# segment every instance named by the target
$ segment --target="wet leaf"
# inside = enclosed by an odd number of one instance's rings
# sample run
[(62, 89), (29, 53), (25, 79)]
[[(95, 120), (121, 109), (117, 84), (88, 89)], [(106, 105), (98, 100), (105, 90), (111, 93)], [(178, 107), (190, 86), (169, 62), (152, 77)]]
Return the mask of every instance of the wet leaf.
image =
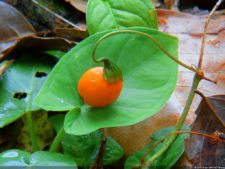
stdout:
[[(96, 131), (87, 135), (79, 136), (72, 135), (68, 134), (64, 134), (64, 135), (61, 142), (64, 153), (72, 157), (76, 162), (79, 166), (87, 167), (94, 163), (95, 160), (99, 150), (102, 136), (102, 134), (100, 131)], [(119, 144), (114, 141), (111, 137), (108, 137), (107, 140), (106, 149), (103, 160), (103, 164), (106, 165), (111, 164), (119, 160), (123, 155), (123, 150)], [(54, 125), (55, 129), (58, 131), (63, 125), (64, 118), (65, 116), (61, 114), (62, 115), (56, 115), (49, 118), (50, 122)]]
[(31, 167), (35, 169), (37, 168), (49, 166), (61, 167), (65, 167), (71, 169), (77, 169), (76, 164), (71, 158), (65, 155), (57, 153), (47, 152), (42, 151), (38, 151), (32, 154), (29, 153), (24, 151), (18, 150), (14, 149), (16, 150), (9, 150), (1, 153), (0, 156), (0, 166), (9, 167), (13, 167), (18, 166), (26, 168), (24, 169), (28, 169)]
[(54, 49), (57, 50), (66, 51), (73, 47), (75, 44), (75, 42), (62, 38), (46, 38), (34, 36), (24, 36), (16, 41), (16, 43), (4, 51), (0, 55), (0, 60), (2, 60), (8, 57), (8, 56), (12, 56), (12, 55), (17, 53), (18, 54), (17, 52), (22, 51), (30, 50), (34, 51), (39, 52), (42, 50), (50, 50)]
[(46, 50), (48, 51), (43, 51), (43, 53), (47, 54), (56, 58), (57, 59), (61, 59), (66, 53), (66, 52), (55, 50)]
[[(218, 96), (204, 97), (196, 112), (197, 118), (193, 125), (192, 131), (213, 135), (225, 139), (221, 136), (225, 135), (225, 95), (216, 95)], [(225, 166), (225, 154), (224, 152), (225, 148), (225, 144), (216, 140), (214, 140), (195, 135), (191, 135), (189, 139), (187, 140), (186, 144), (186, 148), (185, 150), (187, 154), (189, 159), (193, 164), (194, 167), (211, 167), (209, 166), (218, 167)]]
[(18, 59), (7, 69), (3, 75), (0, 80), (0, 108), (1, 106), (0, 113), (0, 127), (4, 127), (5, 125), (9, 124), (24, 115), (25, 112), (39, 110), (40, 108), (34, 104), (33, 105), (33, 100), (46, 78), (47, 77), (38, 77), (37, 75), (41, 72), (47, 75), (51, 69), (54, 63), (50, 58), (42, 57), (38, 54), (27, 54), (23, 56)]
[[(175, 141), (174, 142), (165, 153), (156, 160), (155, 161), (151, 166), (150, 168), (159, 168), (168, 169), (172, 167), (181, 156), (183, 154), (184, 150), (184, 141), (187, 137), (187, 135), (185, 134), (183, 135), (178, 135)], [(169, 127), (171, 128), (165, 128), (159, 131), (158, 131), (151, 136), (152, 142), (147, 146), (136, 152), (131, 156), (128, 158), (125, 164), (125, 169), (131, 169), (136, 166), (139, 166), (141, 163), (140, 159), (146, 152), (160, 140), (165, 136), (172, 132), (174, 129), (174, 127)], [(154, 154), (160, 150), (163, 144), (164, 143), (160, 143), (145, 159), (145, 160), (149, 158)], [(185, 126), (185, 130), (188, 130), (187, 126), (186, 128)]]
[(67, 2), (71, 3), (71, 5), (80, 11), (84, 13), (86, 13), (86, 9), (87, 1), (89, 0), (64, 0)]
[(124, 0), (116, 0), (118, 1), (110, 0), (106, 1), (102, 0), (92, 0), (88, 2), (87, 13), (86, 17), (88, 30), (89, 34), (93, 34), (99, 32), (111, 29), (117, 29), (137, 26), (157, 29), (158, 27), (156, 12), (152, 3), (150, 0), (134, 0), (130, 1)]
[[(23, 36), (32, 35), (36, 34), (34, 29), (31, 25), (21, 13), (13, 7), (3, 2), (0, 2), (0, 46), (0, 54), (6, 49), (10, 47), (15, 44), (17, 39)], [(1, 59), (1, 55), (0, 57)]]
[[(77, 91), (77, 83), (83, 73), (88, 69), (94, 66), (91, 56), (92, 50), (94, 45), (99, 38), (103, 36), (106, 32), (91, 36), (80, 43), (63, 57), (58, 63), (51, 73), (47, 81), (36, 99), (35, 103), (47, 110), (62, 111), (70, 110), (66, 117), (64, 125), (66, 132), (70, 134), (81, 135), (92, 132), (100, 128), (121, 126), (125, 126), (137, 123), (151, 116), (160, 110), (170, 96), (176, 83), (177, 69), (177, 64), (167, 57), (158, 47), (145, 37), (132, 34), (123, 34), (117, 35), (108, 39), (99, 46), (98, 51), (98, 56), (107, 56), (119, 66), (123, 72), (124, 84), (123, 90), (117, 101), (111, 105), (100, 109), (91, 107), (84, 104)], [(155, 38), (171, 53), (176, 57), (177, 42), (176, 38), (152, 29), (144, 28), (134, 28), (132, 29), (150, 34)], [(61, 80), (63, 76), (65, 80)], [(142, 46), (144, 42), (146, 45)]]

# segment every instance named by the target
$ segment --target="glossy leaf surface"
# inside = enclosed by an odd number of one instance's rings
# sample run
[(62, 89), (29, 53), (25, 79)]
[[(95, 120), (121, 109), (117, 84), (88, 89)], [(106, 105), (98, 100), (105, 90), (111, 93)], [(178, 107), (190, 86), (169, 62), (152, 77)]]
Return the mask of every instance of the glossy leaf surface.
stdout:
[[(0, 166), (5, 166), (3, 167), (9, 166), (7, 167), (24, 166), (22, 167), (29, 169), (32, 165), (32, 168), (37, 168), (49, 166), (65, 167), (70, 168), (77, 169), (76, 164), (73, 159), (65, 155), (57, 153), (46, 152), (42, 151), (38, 151), (32, 154), (29, 153), (24, 151), (18, 150), (14, 149), (16, 150), (9, 150), (1, 153), (0, 156)], [(35, 167), (35, 166), (39, 166), (40, 167)]]
[[(107, 39), (98, 47), (97, 54), (98, 57), (104, 56), (108, 57), (121, 68), (123, 75), (124, 86), (121, 94), (117, 101), (111, 105), (103, 108), (93, 108), (84, 104), (77, 91), (77, 84), (82, 74), (90, 68), (96, 66), (91, 59), (91, 55), (93, 47), (97, 40), (107, 32), (103, 32), (89, 37), (74, 48), (63, 57), (54, 68), (44, 86), (35, 101), (41, 107), (47, 110), (60, 111), (70, 110), (66, 117), (64, 125), (66, 132), (71, 134), (80, 135), (86, 134), (94, 131), (100, 128), (131, 125), (137, 123), (151, 116), (160, 110), (166, 102), (174, 89), (177, 77), (177, 65), (157, 47), (154, 43), (144, 36), (133, 34), (121, 34), (113, 36)], [(131, 29), (151, 34), (169, 52), (177, 57), (177, 50), (178, 46), (176, 38), (158, 31), (146, 28), (133, 28)]]
[[(178, 136), (174, 142), (165, 153), (156, 160), (154, 162), (149, 168), (159, 168), (168, 169), (172, 167), (181, 156), (183, 154), (184, 150), (184, 141), (187, 137), (187, 135), (185, 134), (183, 135), (178, 135)], [(134, 154), (128, 158), (125, 164), (125, 169), (130, 169), (134, 167), (135, 166), (139, 166), (141, 163), (140, 159), (141, 159), (144, 154), (154, 145), (161, 139), (168, 134), (173, 131), (173, 128), (169, 127), (171, 128), (165, 128), (157, 132), (151, 136), (152, 140), (152, 141), (149, 145), (138, 151)], [(151, 156), (159, 151), (163, 144), (164, 143), (160, 143), (145, 159), (145, 160), (151, 157)]]
[(136, 26), (152, 28), (157, 29), (158, 25), (157, 20), (157, 16), (155, 11), (154, 6), (151, 1), (151, 0), (119, 0), (89, 0), (88, 4), (87, 13), (86, 17), (88, 30), (90, 34), (92, 34), (110, 29), (117, 29), (131, 27), (136, 27)]
[[(64, 153), (72, 157), (76, 162), (79, 166), (87, 167), (94, 163), (95, 160), (97, 156), (100, 146), (102, 135), (100, 131), (97, 131), (86, 135), (78, 136), (68, 134), (64, 134), (61, 143)], [(121, 146), (115, 141), (110, 137), (107, 138), (106, 150), (104, 155), (103, 162), (104, 165), (111, 164), (115, 162), (120, 159), (123, 155), (123, 150)], [(52, 123), (54, 127), (57, 131), (63, 126), (64, 116), (65, 115), (59, 114), (61, 115), (56, 115), (49, 118), (50, 122)]]
[(54, 64), (54, 62), (47, 58), (41, 57), (37, 55), (26, 55), (16, 60), (4, 73), (0, 79), (0, 108), (1, 106), (0, 113), (0, 127), (3, 127), (8, 124), (12, 122), (22, 116), (25, 112), (39, 110), (40, 108), (34, 104), (33, 105), (33, 100), (37, 93), (40, 89), (46, 79), (46, 77), (49, 72)]

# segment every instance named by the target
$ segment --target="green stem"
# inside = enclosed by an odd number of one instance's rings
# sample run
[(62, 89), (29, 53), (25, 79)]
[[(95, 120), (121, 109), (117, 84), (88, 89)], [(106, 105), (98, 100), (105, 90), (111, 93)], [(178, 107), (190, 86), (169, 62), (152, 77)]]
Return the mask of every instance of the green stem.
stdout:
[(137, 34), (145, 37), (149, 39), (158, 46), (160, 50), (164, 52), (167, 56), (180, 65), (192, 71), (197, 72), (199, 71), (195, 69), (195, 68), (184, 63), (179, 60), (168, 52), (155, 38), (148, 34), (143, 32), (132, 30), (119, 30), (115, 31), (108, 33), (99, 39), (96, 43), (93, 49), (92, 53), (92, 57), (93, 61), (97, 63), (103, 62), (107, 59), (103, 57), (104, 58), (96, 59), (96, 52), (97, 48), (103, 40), (107, 39), (107, 38), (117, 34), (129, 33), (130, 34)]
[[(181, 116), (175, 128), (175, 132), (179, 131), (181, 129), (186, 118), (190, 109), (195, 93), (195, 89), (196, 90), (202, 78), (196, 74), (195, 74), (192, 85), (190, 92)], [(169, 146), (173, 143), (177, 136), (177, 134), (169, 137), (165, 142), (162, 148), (144, 163), (144, 166), (149, 166), (158, 158), (169, 148)]]
[(64, 128), (62, 127), (58, 132), (54, 139), (52, 143), (49, 151), (52, 152), (56, 152), (58, 149), (60, 143), (65, 132), (64, 133)]
[(39, 150), (39, 149), (36, 137), (34, 128), (33, 123), (32, 114), (31, 112), (27, 112), (26, 115), (26, 120), (28, 127), (29, 134), (31, 139), (32, 147), (33, 151), (35, 151)]
[(202, 79), (201, 77), (200, 77), (196, 74), (195, 74), (192, 85), (188, 98), (186, 102), (186, 104), (183, 111), (181, 116), (176, 126), (175, 131), (177, 131), (181, 129), (186, 118), (190, 109), (190, 107), (193, 101), (193, 99), (195, 95), (195, 91), (197, 88), (199, 84)]

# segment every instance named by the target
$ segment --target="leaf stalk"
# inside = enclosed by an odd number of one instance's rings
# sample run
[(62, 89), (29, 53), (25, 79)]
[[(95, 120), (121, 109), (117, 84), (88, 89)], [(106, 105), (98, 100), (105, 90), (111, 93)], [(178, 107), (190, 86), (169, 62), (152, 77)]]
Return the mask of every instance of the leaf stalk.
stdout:
[(31, 112), (27, 112), (25, 116), (26, 116), (26, 121), (28, 128), (29, 133), (31, 140), (32, 147), (33, 151), (35, 151), (39, 150), (39, 146), (38, 145), (36, 136), (33, 124), (32, 114)]
[(57, 134), (54, 139), (50, 147), (49, 151), (52, 152), (57, 152), (59, 146), (63, 136), (65, 134), (63, 126), (57, 133)]

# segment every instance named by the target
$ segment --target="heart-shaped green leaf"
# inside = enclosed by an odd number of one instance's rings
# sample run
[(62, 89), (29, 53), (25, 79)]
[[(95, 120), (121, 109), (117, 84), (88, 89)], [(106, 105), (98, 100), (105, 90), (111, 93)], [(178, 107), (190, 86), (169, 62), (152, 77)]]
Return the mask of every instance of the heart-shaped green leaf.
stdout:
[(154, 6), (151, 1), (152, 0), (106, 0), (89, 0), (88, 3), (86, 19), (87, 21), (88, 32), (91, 34), (111, 29), (117, 29), (129, 27), (137, 27), (137, 26), (157, 29), (158, 28), (157, 17), (154, 7)]
[(2, 77), (0, 77), (0, 108), (1, 106), (0, 113), (0, 127), (3, 127), (8, 124), (14, 121), (20, 117), (25, 113), (31, 111), (39, 110), (40, 108), (33, 104), (33, 100), (37, 93), (40, 89), (46, 79), (45, 75), (46, 76), (52, 68), (54, 64), (50, 59), (38, 56), (33, 54), (32, 56), (30, 55), (23, 56), (15, 61), (4, 73)]
[[(87, 135), (77, 136), (68, 134), (64, 134), (61, 143), (64, 153), (70, 156), (75, 160), (78, 165), (83, 167), (87, 167), (94, 163), (94, 160), (95, 162), (100, 147), (102, 135), (100, 131), (99, 130), (94, 132)], [(119, 160), (123, 155), (123, 150), (121, 146), (115, 141), (110, 137), (108, 137), (107, 140), (106, 149), (103, 160), (103, 164), (106, 165), (111, 164)], [(49, 119), (52, 124), (57, 131), (63, 126), (64, 119), (64, 115), (61, 114), (50, 117)]]
[(28, 164), (30, 160), (30, 153), (24, 151), (18, 150), (8, 150), (6, 151), (1, 153), (0, 156), (0, 166), (24, 166), (28, 165)]
[(54, 57), (54, 58), (58, 60), (63, 56), (64, 56), (66, 52), (57, 50), (46, 50), (48, 51), (43, 51), (43, 53), (47, 54)]
[[(43, 168), (47, 166), (68, 167), (66, 168), (77, 169), (76, 164), (73, 159), (67, 156), (62, 154), (49, 152), (39, 151), (32, 154), (29, 153), (24, 151), (18, 150), (7, 150), (9, 151), (2, 152), (0, 155), (0, 166), (9, 166), (7, 167), (13, 166), (11, 167), (19, 166), (23, 166), (28, 169), (32, 166), (32, 168), (38, 168), (42, 167)], [(40, 167), (35, 167), (35, 166), (39, 166)]]
[[(150, 168), (159, 168), (168, 169), (172, 167), (184, 152), (184, 141), (187, 137), (187, 134), (182, 134), (184, 135), (178, 135), (178, 136), (174, 142), (165, 153), (156, 160), (155, 161)], [(125, 169), (131, 169), (136, 166), (140, 166), (141, 162), (140, 160), (145, 153), (160, 140), (165, 136), (172, 132), (174, 129), (174, 127), (168, 127), (170, 128), (165, 128), (157, 132), (151, 136), (152, 140), (152, 142), (147, 146), (138, 151), (128, 158), (125, 164)], [(161, 143), (145, 158), (145, 160), (149, 158), (154, 154), (160, 150), (163, 144), (164, 143)], [(189, 130), (189, 128), (185, 126), (184, 129), (185, 130)]]
[[(104, 56), (108, 57), (121, 68), (123, 75), (124, 86), (121, 94), (117, 101), (111, 105), (103, 108), (93, 108), (84, 104), (77, 91), (77, 87), (78, 81), (84, 72), (94, 66), (91, 56), (93, 48), (97, 40), (108, 32), (95, 34), (80, 43), (64, 56), (53, 69), (46, 82), (36, 99), (34, 103), (47, 110), (61, 111), (70, 110), (66, 117), (64, 125), (66, 132), (70, 134), (81, 135), (89, 133), (100, 128), (122, 126), (131, 125), (139, 122), (153, 115), (162, 108), (170, 96), (175, 87), (177, 76), (177, 64), (165, 55), (152, 41), (145, 37), (139, 35), (126, 33), (113, 36), (107, 39), (98, 47), (97, 54), (98, 57)], [(177, 38), (155, 30), (147, 28), (131, 28), (128, 30), (134, 30), (144, 32), (152, 36), (170, 53), (177, 57), (177, 53), (178, 43)]]

